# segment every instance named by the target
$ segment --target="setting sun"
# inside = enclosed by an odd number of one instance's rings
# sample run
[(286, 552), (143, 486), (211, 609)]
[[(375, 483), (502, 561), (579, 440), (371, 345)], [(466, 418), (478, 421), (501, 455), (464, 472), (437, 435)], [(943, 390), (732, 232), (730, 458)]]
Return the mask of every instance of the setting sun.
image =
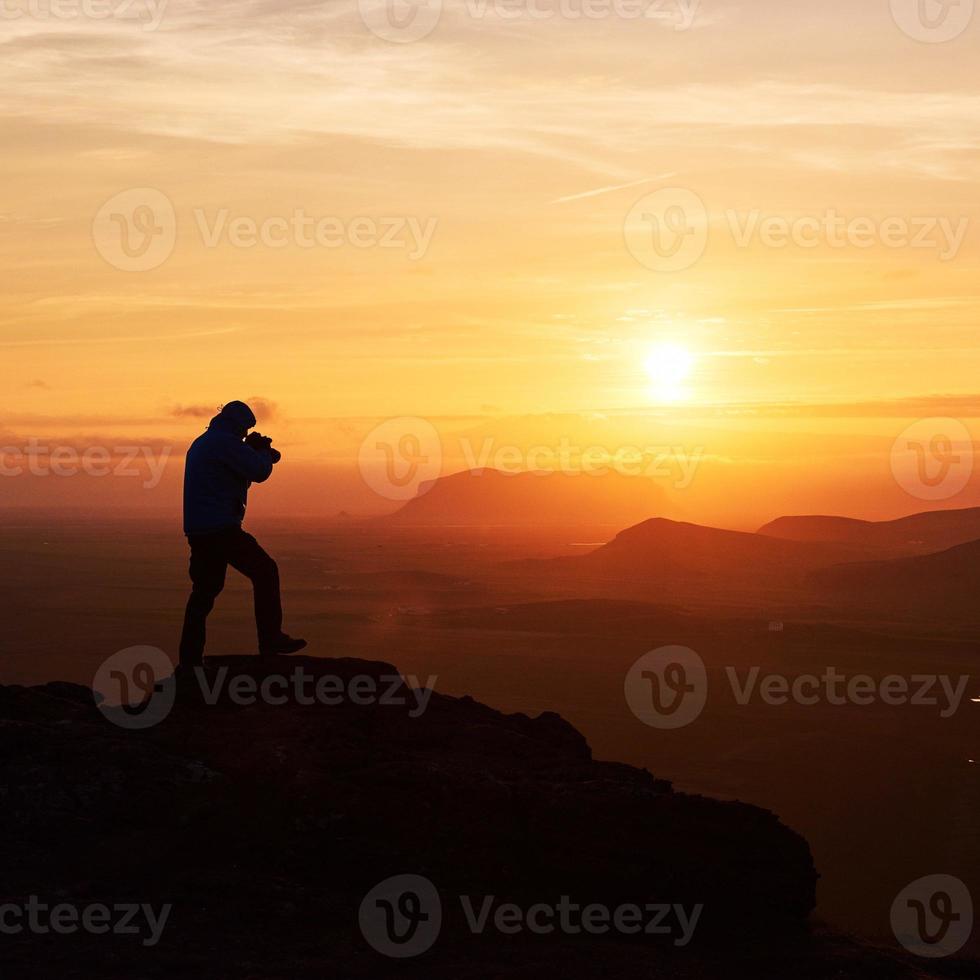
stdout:
[(645, 369), (651, 381), (654, 394), (662, 401), (679, 401), (687, 398), (689, 394), (686, 384), (690, 377), (695, 361), (694, 355), (683, 346), (673, 343), (661, 343), (652, 348), (644, 363)]

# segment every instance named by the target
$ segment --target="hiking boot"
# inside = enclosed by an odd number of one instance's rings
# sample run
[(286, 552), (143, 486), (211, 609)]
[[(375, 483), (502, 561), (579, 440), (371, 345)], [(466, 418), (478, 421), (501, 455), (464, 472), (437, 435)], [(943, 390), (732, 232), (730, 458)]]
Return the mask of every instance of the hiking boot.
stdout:
[(269, 643), (264, 644), (260, 646), (260, 655), (265, 656), (286, 655), (295, 653), (303, 649), (308, 645), (306, 639), (294, 638), (282, 633), (279, 637)]

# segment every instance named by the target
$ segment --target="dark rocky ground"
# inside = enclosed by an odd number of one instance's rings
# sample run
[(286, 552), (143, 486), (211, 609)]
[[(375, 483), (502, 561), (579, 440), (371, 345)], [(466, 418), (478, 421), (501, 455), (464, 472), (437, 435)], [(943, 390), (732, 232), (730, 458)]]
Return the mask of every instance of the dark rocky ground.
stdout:
[[(146, 730), (127, 730), (106, 719), (87, 688), (60, 683), (34, 687), (0, 687), (3, 902), (26, 903), (31, 894), (48, 903), (173, 905), (159, 944), (148, 948), (140, 935), (0, 935), (2, 977), (96, 977), (108, 980), (164, 977), (449, 977), (667, 977), (784, 978), (977, 976), (977, 964), (947, 959), (937, 966), (831, 934), (809, 922), (817, 878), (808, 845), (767, 810), (680, 793), (641, 769), (594, 760), (582, 735), (556, 715), (504, 715), (472, 700), (433, 694), (423, 714), (404, 687), (392, 693), (405, 704), (273, 705), (206, 704), (193, 678), (175, 684), (175, 704), (166, 719)], [(673, 903), (705, 907), (690, 945), (678, 949), (669, 937), (470, 933), (460, 908), (460, 895), (516, 902), (525, 908), (569, 896), (580, 904)], [(431, 949), (414, 958), (394, 961), (377, 953), (362, 935), (357, 914), (364, 895), (382, 880), (401, 873), (425, 876), (442, 896), (443, 930)], [(222, 667), (260, 680), (271, 674), (376, 678), (387, 691), (396, 668), (377, 662), (294, 658), (271, 661), (237, 657), (208, 660), (210, 675)]]

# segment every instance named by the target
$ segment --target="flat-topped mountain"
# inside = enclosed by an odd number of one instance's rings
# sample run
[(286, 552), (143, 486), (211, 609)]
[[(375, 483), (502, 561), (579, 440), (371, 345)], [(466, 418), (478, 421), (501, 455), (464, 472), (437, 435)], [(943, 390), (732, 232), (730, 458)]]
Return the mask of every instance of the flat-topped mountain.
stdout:
[(666, 493), (652, 479), (622, 475), (614, 472), (598, 475), (526, 472), (511, 474), (492, 469), (463, 471), (420, 486), (418, 495), (394, 513), (378, 520), (399, 525), (440, 526), (453, 525), (600, 525), (624, 526), (664, 511)]

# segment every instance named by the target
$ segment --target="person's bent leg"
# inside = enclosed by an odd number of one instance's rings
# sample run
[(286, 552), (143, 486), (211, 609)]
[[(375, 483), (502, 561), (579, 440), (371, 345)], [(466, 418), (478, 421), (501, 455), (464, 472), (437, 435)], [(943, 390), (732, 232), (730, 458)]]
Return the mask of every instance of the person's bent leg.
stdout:
[(278, 565), (261, 547), (253, 536), (241, 530), (235, 537), (234, 545), (229, 551), (228, 560), (230, 565), (251, 580), (253, 586), (255, 618), (260, 652), (275, 645), (282, 636), (282, 613)]
[(182, 667), (194, 667), (202, 664), (206, 638), (206, 620), (214, 605), (215, 599), (223, 589), (227, 567), (221, 542), (214, 536), (204, 536), (196, 539), (189, 539), (191, 548), (190, 569), (192, 589), (186, 608), (179, 650), (179, 662)]

